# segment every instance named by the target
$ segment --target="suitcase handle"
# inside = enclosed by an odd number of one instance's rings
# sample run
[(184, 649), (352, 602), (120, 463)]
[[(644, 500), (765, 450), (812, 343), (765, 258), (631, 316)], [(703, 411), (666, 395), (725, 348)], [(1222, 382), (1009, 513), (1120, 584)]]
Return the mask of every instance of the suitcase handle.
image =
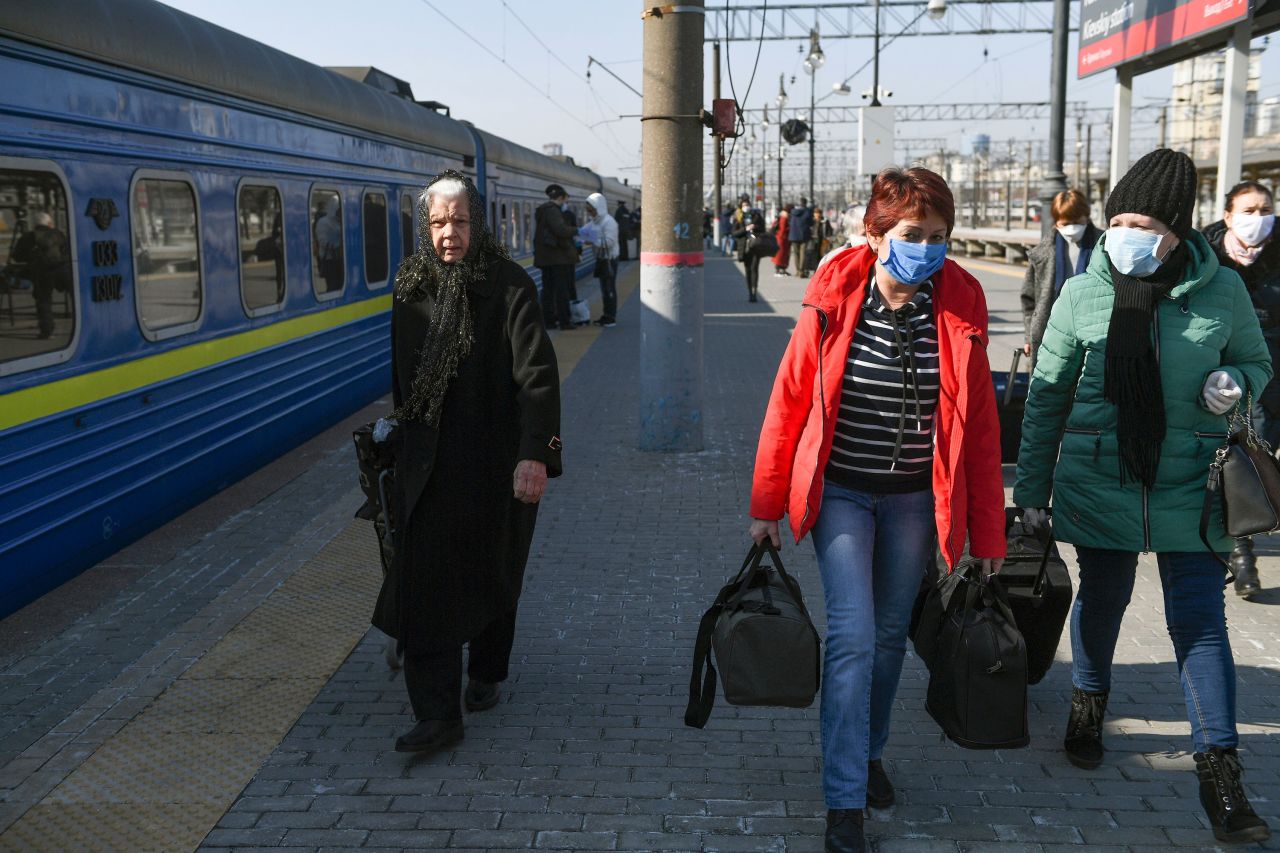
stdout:
[[(1037, 537), (1043, 545), (1043, 554), (1035, 582), (1032, 587), (1032, 594), (1038, 598), (1043, 596), (1043, 591), (1047, 578), (1047, 567), (1052, 547), (1056, 544), (1056, 539), (1053, 534), (1051, 526), (1044, 529), (1044, 535), (1040, 536), (1037, 530)], [(1021, 509), (1016, 507), (1011, 507), (1005, 509), (1006, 521), (1006, 539), (1012, 525), (1021, 519)], [(1051, 525), (1052, 513), (1051, 509), (1046, 511)]]
[(1014, 387), (1014, 382), (1023, 352), (1021, 348), (1015, 347), (1013, 350), (1013, 358), (1010, 370), (1008, 376), (1001, 406), (1006, 409), (1012, 400)]

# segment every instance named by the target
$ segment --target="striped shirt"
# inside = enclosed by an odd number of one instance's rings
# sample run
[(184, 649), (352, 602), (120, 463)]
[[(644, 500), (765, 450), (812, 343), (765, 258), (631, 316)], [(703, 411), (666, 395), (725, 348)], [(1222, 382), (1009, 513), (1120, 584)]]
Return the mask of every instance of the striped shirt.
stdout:
[(894, 311), (883, 302), (873, 274), (868, 293), (851, 341), (845, 372), (831, 455), (824, 476), (840, 486), (873, 493), (902, 493), (931, 489), (934, 417), (939, 395), (939, 351), (932, 299), (933, 281), (924, 282), (908, 304)]

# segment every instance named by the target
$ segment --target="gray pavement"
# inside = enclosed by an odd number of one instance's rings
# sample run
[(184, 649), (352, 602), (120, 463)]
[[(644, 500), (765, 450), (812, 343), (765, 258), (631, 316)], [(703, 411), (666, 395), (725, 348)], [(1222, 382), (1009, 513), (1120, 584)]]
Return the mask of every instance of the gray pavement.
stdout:
[[(706, 451), (697, 454), (653, 455), (636, 452), (638, 298), (625, 304), (618, 327), (601, 336), (564, 385), (566, 475), (551, 485), (541, 515), (521, 607), (511, 680), (497, 709), (467, 717), (467, 739), (453, 752), (420, 761), (392, 752), (393, 737), (411, 724), (403, 684), (384, 665), (376, 631), (366, 637), (205, 842), (205, 849), (293, 846), (312, 848), (820, 851), (822, 823), (816, 707), (803, 711), (718, 707), (705, 731), (683, 727), (692, 642), (700, 614), (742, 557), (754, 446), (775, 367), (797, 315), (804, 282), (764, 273), (761, 304), (748, 305), (741, 273), (728, 260), (711, 258), (706, 275)], [(1031, 690), (1033, 743), (1027, 750), (973, 753), (944, 742), (923, 708), (925, 672), (914, 656), (907, 663), (886, 763), (899, 789), (899, 806), (874, 813), (868, 829), (878, 851), (1000, 851), (1214, 849), (1198, 803), (1187, 747), (1188, 729), (1162, 618), (1155, 568), (1146, 560), (1121, 642), (1105, 766), (1090, 774), (1067, 765), (1059, 748), (1070, 688), (1065, 663)], [(1261, 812), (1280, 825), (1280, 739), (1275, 738), (1280, 664), (1272, 647), (1280, 599), (1270, 592), (1266, 604), (1229, 603), (1233, 636), (1240, 658), (1240, 706), (1251, 791)], [(822, 594), (808, 543), (784, 551), (820, 617)], [(1019, 272), (990, 278), (994, 314), (1013, 321)], [(1274, 577), (1280, 565), (1267, 559), (1263, 578)]]
[[(372, 630), (317, 696), (203, 843), (207, 850), (272, 848), (397, 850), (492, 849), (820, 851), (822, 822), (816, 710), (717, 708), (705, 731), (682, 726), (692, 644), (699, 615), (742, 558), (754, 446), (774, 371), (797, 314), (805, 282), (762, 273), (762, 303), (748, 305), (741, 273), (729, 260), (708, 260), (706, 296), (706, 450), (697, 454), (657, 455), (636, 452), (639, 296), (626, 301), (617, 328), (604, 330), (564, 384), (565, 477), (552, 483), (543, 506), (521, 606), (511, 678), (497, 709), (467, 717), (467, 738), (453, 752), (421, 761), (392, 751), (394, 737), (411, 724), (402, 682), (383, 662), (381, 636)], [(138, 546), (105, 569), (85, 576), (74, 607), (56, 593), (19, 621), (0, 622), (0, 636), (18, 639), (0, 652), (0, 832), (80, 764), (345, 525), (356, 505), (345, 425), (315, 442), (273, 479), (238, 493), (241, 510), (222, 499), (225, 512), (175, 545)], [(1121, 640), (1107, 732), (1108, 762), (1092, 773), (1070, 767), (1059, 750), (1069, 691), (1067, 642), (1046, 680), (1031, 689), (1032, 745), (1019, 751), (973, 752), (945, 742), (923, 709), (925, 672), (916, 658), (907, 660), (886, 763), (899, 791), (899, 805), (873, 814), (868, 830), (878, 851), (1214, 850), (1190, 770), (1188, 732), (1153, 561), (1145, 559)], [(1280, 658), (1275, 649), (1280, 591), (1272, 587), (1256, 603), (1228, 602), (1228, 616), (1239, 665), (1239, 706), (1248, 785), (1258, 810), (1280, 829)], [(1016, 295), (1022, 270), (979, 261), (970, 266), (988, 289), (996, 367), (1022, 335)], [(821, 589), (808, 542), (783, 552), (821, 622)], [(1280, 562), (1266, 543), (1263, 583), (1275, 583)], [(106, 592), (90, 607), (95, 578)]]

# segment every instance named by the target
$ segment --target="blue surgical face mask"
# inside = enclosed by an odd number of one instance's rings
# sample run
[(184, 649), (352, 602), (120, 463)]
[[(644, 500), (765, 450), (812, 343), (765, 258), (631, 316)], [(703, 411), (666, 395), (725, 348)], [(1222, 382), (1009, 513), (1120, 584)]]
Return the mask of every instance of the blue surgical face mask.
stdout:
[(1160, 267), (1162, 262), (1156, 253), (1162, 237), (1147, 231), (1124, 227), (1113, 226), (1106, 231), (1105, 250), (1112, 263), (1121, 274), (1142, 278), (1153, 273)]
[(890, 238), (888, 258), (880, 261), (882, 265), (897, 282), (907, 285), (918, 285), (941, 269), (945, 260), (947, 247), (945, 243), (930, 244), (907, 242)]

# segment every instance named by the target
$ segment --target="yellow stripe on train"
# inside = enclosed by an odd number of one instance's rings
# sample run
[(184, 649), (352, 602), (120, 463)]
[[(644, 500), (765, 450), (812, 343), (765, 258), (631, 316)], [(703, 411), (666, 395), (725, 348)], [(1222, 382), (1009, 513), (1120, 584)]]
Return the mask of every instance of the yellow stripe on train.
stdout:
[(49, 383), (20, 390), (0, 397), (0, 431), (184, 375), (194, 371), (390, 310), (392, 298), (389, 294), (313, 313), (243, 332), (209, 340)]

